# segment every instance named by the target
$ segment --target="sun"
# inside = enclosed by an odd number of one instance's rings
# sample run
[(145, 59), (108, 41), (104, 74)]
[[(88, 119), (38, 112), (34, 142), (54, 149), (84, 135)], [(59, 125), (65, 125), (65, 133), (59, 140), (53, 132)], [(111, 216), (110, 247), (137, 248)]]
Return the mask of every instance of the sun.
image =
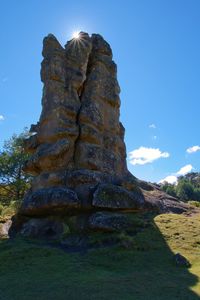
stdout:
[(80, 32), (78, 31), (74, 31), (72, 35), (72, 38), (75, 39), (79, 39), (80, 37)]

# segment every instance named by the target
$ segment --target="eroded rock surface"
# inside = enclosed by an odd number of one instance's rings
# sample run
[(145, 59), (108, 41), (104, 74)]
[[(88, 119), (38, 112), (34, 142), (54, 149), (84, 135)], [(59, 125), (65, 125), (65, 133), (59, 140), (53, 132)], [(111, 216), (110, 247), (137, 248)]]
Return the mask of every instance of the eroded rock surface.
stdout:
[[(132, 211), (148, 209), (154, 209), (161, 212), (167, 211), (184, 212), (186, 207), (160, 191), (158, 187), (148, 183), (140, 181), (128, 172), (126, 162), (126, 150), (124, 140), (124, 128), (119, 119), (120, 115), (120, 89), (117, 79), (117, 67), (112, 58), (112, 51), (108, 43), (98, 33), (90, 36), (86, 33), (81, 32), (78, 39), (71, 39), (63, 48), (52, 34), (44, 38), (42, 55), (43, 59), (41, 66), (41, 79), (44, 85), (42, 99), (42, 110), (39, 122), (30, 128), (30, 137), (25, 140), (25, 150), (32, 154), (23, 169), (34, 176), (31, 187), (24, 200), (19, 214), (20, 218), (15, 218), (15, 227), (20, 229), (24, 235), (37, 236), (40, 230), (44, 234), (59, 231), (58, 216), (66, 216), (69, 222), (75, 216), (76, 226), (82, 230), (93, 229), (109, 231), (122, 229), (126, 227), (128, 223), (123, 215), (123, 211)], [(56, 218), (54, 223), (52, 217)]]
[(125, 230), (131, 227), (132, 225), (131, 223), (125, 215), (117, 213), (105, 212), (96, 212), (89, 217), (88, 224), (88, 228), (91, 230), (98, 231), (111, 232)]
[(66, 210), (76, 209), (80, 207), (80, 201), (77, 197), (76, 193), (72, 190), (66, 188), (60, 187), (61, 188), (56, 187), (52, 188), (40, 189), (32, 193), (31, 192), (27, 194), (22, 204), (21, 209), (21, 213), (25, 215), (49, 215), (59, 213), (61, 214)]
[(58, 221), (51, 220), (45, 219), (36, 219), (32, 218), (34, 219), (30, 219), (25, 223), (23, 224), (21, 230), (20, 229), (20, 234), (25, 237), (36, 238), (53, 239), (57, 239), (61, 237), (63, 233), (64, 229), (64, 227), (62, 223)]
[[(44, 58), (42, 62), (41, 73), (41, 79), (44, 84), (42, 102), (42, 112), (38, 124), (31, 127), (33, 134), (25, 143), (26, 150), (32, 153), (30, 160), (26, 163), (25, 170), (31, 174), (41, 178), (44, 173), (46, 177), (51, 174), (56, 172), (59, 179), (59, 173), (68, 170), (77, 170), (81, 169), (98, 171), (107, 174), (112, 175), (123, 176), (127, 172), (126, 161), (126, 153), (124, 141), (124, 129), (119, 120), (119, 112), (120, 100), (119, 95), (120, 89), (117, 80), (117, 69), (115, 64), (112, 59), (112, 51), (109, 45), (100, 35), (94, 34), (90, 37), (85, 33), (80, 33), (80, 39), (73, 39), (67, 43), (64, 49), (53, 35), (48, 35), (44, 40), (42, 53)], [(44, 187), (52, 186), (52, 181), (48, 179)]]
[[(121, 184), (128, 173), (126, 163), (126, 151), (124, 141), (124, 129), (119, 120), (120, 100), (119, 96), (120, 90), (117, 79), (117, 68), (112, 58), (112, 51), (108, 43), (99, 34), (94, 34), (90, 37), (87, 33), (80, 32), (79, 39), (73, 39), (66, 44), (64, 49), (59, 43), (55, 37), (51, 34), (44, 38), (42, 54), (44, 58), (41, 65), (41, 79), (44, 84), (42, 100), (42, 111), (39, 122), (31, 127), (32, 135), (25, 142), (25, 149), (32, 154), (23, 169), (34, 176), (31, 189), (25, 199), (21, 210), (22, 214), (40, 214), (46, 211), (55, 211), (56, 205), (65, 208), (73, 203), (74, 206), (81, 203), (81, 207), (91, 208), (95, 206), (93, 195), (99, 184)], [(73, 190), (72, 202), (63, 190), (67, 188)], [(122, 201), (122, 206), (127, 205), (133, 208), (134, 204)], [(75, 198), (80, 199), (74, 202)], [(132, 197), (134, 203), (134, 195)]]
[(129, 209), (136, 210), (140, 209), (144, 207), (144, 201), (145, 203), (144, 197), (142, 193), (139, 189), (134, 192), (131, 192), (122, 187), (110, 184), (103, 184), (99, 185), (95, 192), (93, 196), (93, 203), (92, 201), (93, 206), (103, 208), (122, 210), (124, 209), (125, 210)]

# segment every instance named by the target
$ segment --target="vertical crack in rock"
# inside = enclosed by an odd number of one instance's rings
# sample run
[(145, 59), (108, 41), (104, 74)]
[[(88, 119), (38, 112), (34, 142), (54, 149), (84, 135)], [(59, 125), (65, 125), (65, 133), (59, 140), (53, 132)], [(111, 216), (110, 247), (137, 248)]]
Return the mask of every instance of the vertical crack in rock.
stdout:
[(87, 79), (88, 67), (90, 55), (91, 51), (90, 51), (86, 65), (85, 70), (85, 79), (82, 84), (78, 91), (78, 94), (80, 102), (80, 107), (78, 111), (77, 110), (76, 122), (78, 129), (78, 134), (76, 140), (74, 142), (74, 147), (73, 160), (75, 166), (75, 161), (76, 151), (77, 145), (81, 135), (81, 127), (79, 123), (79, 116), (81, 111), (82, 105), (82, 96), (84, 92), (85, 87)]
[[(68, 65), (70, 65), (70, 68), (67, 68), (67, 85), (70, 86), (70, 85), (74, 86), (79, 100), (79, 107), (76, 112), (75, 123), (76, 128), (77, 126), (77, 134), (74, 140), (73, 145), (73, 167), (74, 169), (75, 161), (74, 157), (75, 159), (76, 144), (78, 139), (79, 139), (80, 133), (80, 128), (78, 120), (81, 107), (81, 95), (84, 87), (84, 83), (86, 79), (86, 76), (88, 61), (92, 46), (91, 40), (88, 34), (83, 32), (80, 32), (78, 41), (75, 39), (68, 42), (65, 47)], [(71, 76), (73, 68), (76, 68), (75, 72), (74, 77)]]

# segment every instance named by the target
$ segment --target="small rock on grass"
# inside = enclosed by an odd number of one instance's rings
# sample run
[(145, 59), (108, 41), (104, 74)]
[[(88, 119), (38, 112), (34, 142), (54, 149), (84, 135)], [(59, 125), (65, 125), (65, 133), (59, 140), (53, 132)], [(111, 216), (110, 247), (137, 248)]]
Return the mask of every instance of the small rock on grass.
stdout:
[(185, 267), (190, 267), (191, 265), (189, 261), (183, 256), (179, 253), (177, 253), (174, 255), (174, 259), (176, 266)]

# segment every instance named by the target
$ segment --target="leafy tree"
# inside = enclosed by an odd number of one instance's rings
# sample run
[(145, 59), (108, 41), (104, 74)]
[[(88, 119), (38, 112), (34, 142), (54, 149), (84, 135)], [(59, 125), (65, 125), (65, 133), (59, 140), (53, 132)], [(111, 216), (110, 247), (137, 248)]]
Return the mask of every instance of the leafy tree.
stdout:
[(192, 184), (188, 181), (184, 179), (180, 179), (178, 182), (178, 184), (176, 188), (176, 194), (180, 199), (187, 200), (192, 200), (194, 196), (194, 188)]
[(168, 194), (174, 197), (176, 197), (176, 193), (175, 186), (166, 182), (162, 185), (162, 190), (166, 192)]
[(28, 154), (25, 154), (23, 150), (23, 141), (28, 135), (27, 131), (25, 131), (19, 135), (13, 135), (9, 140), (5, 141), (2, 151), (0, 151), (0, 201), (4, 204), (9, 204), (13, 199), (18, 201), (22, 199), (29, 185), (30, 176), (24, 173), (23, 168), (24, 163), (28, 158)]
[(200, 188), (200, 173), (196, 172), (193, 172), (189, 173), (184, 176), (182, 177), (187, 180), (196, 188)]
[(160, 185), (161, 189), (170, 195), (174, 196), (186, 201), (191, 200), (193, 200), (200, 201), (200, 173), (198, 172), (192, 172), (180, 177), (179, 175), (178, 180), (178, 184), (176, 185), (169, 184), (168, 182), (164, 182), (164, 183)]

